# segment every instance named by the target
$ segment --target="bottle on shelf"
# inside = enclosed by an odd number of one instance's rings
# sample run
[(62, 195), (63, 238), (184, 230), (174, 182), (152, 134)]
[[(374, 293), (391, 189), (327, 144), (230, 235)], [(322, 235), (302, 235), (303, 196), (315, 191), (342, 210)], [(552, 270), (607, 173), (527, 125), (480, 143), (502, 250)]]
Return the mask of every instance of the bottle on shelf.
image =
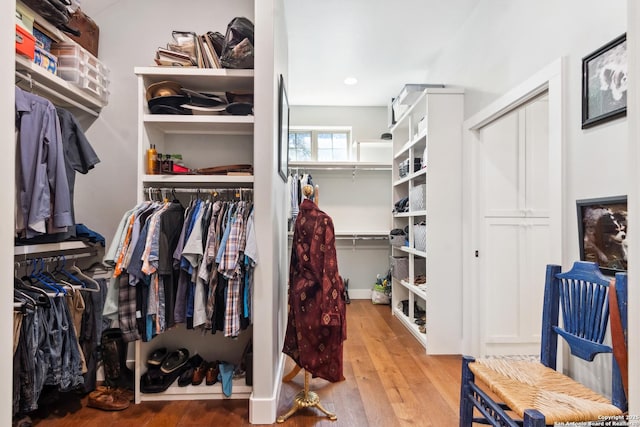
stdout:
[(161, 168), (161, 173), (164, 174), (169, 174), (173, 173), (173, 161), (171, 157), (171, 154), (165, 154), (163, 161), (162, 159)]
[(161, 153), (157, 153), (156, 157), (155, 166), (155, 170), (154, 174), (162, 174), (162, 168), (163, 156)]
[(155, 147), (155, 144), (151, 144), (149, 149), (147, 149), (146, 156), (146, 173), (149, 174), (155, 174), (157, 173), (156, 169), (157, 151)]

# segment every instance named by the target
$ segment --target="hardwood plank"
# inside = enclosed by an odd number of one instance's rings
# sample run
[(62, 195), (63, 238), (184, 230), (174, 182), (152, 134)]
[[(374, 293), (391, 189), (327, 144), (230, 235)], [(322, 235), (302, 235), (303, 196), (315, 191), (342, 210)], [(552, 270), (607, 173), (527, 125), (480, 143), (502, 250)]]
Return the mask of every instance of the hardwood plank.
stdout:
[[(425, 350), (391, 313), (389, 306), (373, 305), (369, 300), (353, 300), (347, 310), (347, 339), (344, 345), (344, 373), (346, 380), (333, 384), (317, 378), (311, 380), (310, 389), (317, 392), (324, 407), (336, 413), (338, 420), (332, 422), (316, 409), (308, 408), (295, 413), (284, 425), (290, 427), (393, 427), (397, 426), (444, 427), (457, 425), (461, 356), (428, 356)], [(132, 403), (127, 410), (116, 412), (108, 412), (86, 407), (86, 398), (74, 397), (33, 413), (34, 426), (43, 427), (193, 427), (219, 426), (250, 427), (248, 402), (244, 400), (212, 400)], [(283, 383), (278, 404), (278, 415), (286, 412), (290, 407), (296, 394), (303, 389), (304, 377), (302, 371), (290, 383)], [(285, 373), (293, 367), (293, 361), (287, 360)]]

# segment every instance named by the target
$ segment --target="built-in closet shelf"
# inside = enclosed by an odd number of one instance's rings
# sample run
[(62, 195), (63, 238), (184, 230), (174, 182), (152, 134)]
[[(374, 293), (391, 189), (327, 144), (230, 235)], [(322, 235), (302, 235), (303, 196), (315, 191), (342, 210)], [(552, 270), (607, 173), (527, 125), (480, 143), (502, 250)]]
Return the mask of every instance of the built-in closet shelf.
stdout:
[(394, 182), (393, 185), (396, 186), (407, 183), (407, 182), (415, 180), (422, 177), (426, 176), (427, 172), (427, 168), (423, 168), (418, 171), (410, 174)]
[(426, 142), (426, 131), (424, 131), (418, 135), (404, 145), (398, 150), (394, 156), (394, 159), (398, 159), (400, 157), (404, 156), (408, 156), (408, 152), (411, 148), (424, 149)]
[(394, 218), (406, 218), (413, 217), (424, 216), (428, 215), (426, 210), (420, 210), (422, 211), (405, 212), (394, 214)]
[(400, 246), (402, 247), (397, 247), (395, 248), (403, 252), (404, 252), (418, 256), (425, 258), (426, 258), (427, 254), (427, 253), (423, 251), (419, 251), (413, 248), (405, 246)]
[(389, 230), (377, 231), (340, 231), (336, 230), (333, 234), (337, 237), (382, 237), (388, 238)]
[(225, 184), (229, 185), (242, 184), (250, 184), (254, 182), (254, 176), (238, 176), (216, 175), (143, 175), (142, 179), (145, 184), (164, 184), (168, 185), (201, 184)]
[(361, 170), (377, 170), (392, 171), (392, 165), (387, 162), (290, 162), (288, 166), (291, 169), (314, 170), (320, 171), (325, 170), (354, 170), (352, 171)]
[(219, 382), (211, 386), (207, 386), (204, 382), (198, 386), (190, 385), (183, 387), (177, 386), (177, 381), (165, 391), (160, 393), (140, 393), (140, 401), (159, 401), (182, 400), (231, 399), (248, 399), (251, 395), (252, 391), (252, 387), (245, 384), (245, 378), (240, 378), (232, 381), (232, 392), (231, 396), (227, 398), (222, 391), (221, 383)]
[(22, 89), (27, 90), (33, 89), (34, 92), (47, 92), (43, 94), (55, 104), (61, 106), (78, 108), (96, 116), (106, 104), (105, 102), (80, 89), (72, 84), (53, 74), (47, 71), (42, 67), (33, 63), (31, 60), (23, 56), (15, 55), (15, 64), (16, 82)]
[(144, 124), (166, 134), (215, 134), (238, 135), (253, 135), (254, 116), (212, 115), (167, 115), (145, 114), (143, 117)]
[(398, 284), (399, 283), (406, 288), (411, 291), (414, 295), (426, 300), (427, 296), (426, 291), (418, 286), (403, 280), (398, 281)]
[(14, 255), (16, 258), (20, 257), (29, 258), (49, 256), (52, 254), (59, 255), (74, 253), (95, 252), (95, 247), (88, 245), (82, 241), (64, 241), (57, 243), (36, 244), (30, 245), (22, 245), (14, 247)]
[(176, 67), (134, 67), (134, 73), (143, 77), (146, 85), (162, 81), (168, 80), (177, 82), (185, 88), (198, 91), (217, 92), (242, 91), (248, 91), (252, 92), (254, 87), (254, 70), (218, 69), (211, 69)]
[[(393, 313), (395, 317), (401, 321), (404, 325), (425, 348), (427, 345), (427, 334), (419, 332), (419, 326), (415, 324), (415, 322), (403, 313), (402, 310), (397, 307), (393, 307)], [(427, 315), (427, 317), (427, 323), (429, 320)]]

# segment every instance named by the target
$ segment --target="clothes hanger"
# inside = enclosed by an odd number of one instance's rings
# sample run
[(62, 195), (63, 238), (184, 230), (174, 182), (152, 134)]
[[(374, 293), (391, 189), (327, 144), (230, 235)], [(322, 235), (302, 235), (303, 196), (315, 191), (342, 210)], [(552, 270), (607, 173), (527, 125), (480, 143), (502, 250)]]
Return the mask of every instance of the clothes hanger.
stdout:
[(66, 257), (63, 255), (59, 257), (59, 261), (62, 261), (62, 265), (58, 264), (57, 268), (54, 272), (64, 277), (59, 279), (62, 283), (67, 284), (74, 289), (78, 288), (81, 289), (85, 289), (87, 286), (86, 281), (82, 279), (73, 274), (66, 269)]
[(84, 285), (82, 290), (90, 292), (100, 292), (100, 285), (92, 278), (84, 274), (84, 272), (74, 263), (71, 268), (76, 274), (82, 278)]
[[(44, 259), (38, 259), (34, 260), (34, 268), (30, 276), (28, 276), (30, 280), (32, 285), (38, 287), (41, 285), (48, 289), (56, 293), (53, 296), (57, 297), (61, 294), (66, 296), (66, 289), (62, 286), (46, 277), (42, 272), (44, 268)], [(36, 269), (40, 266), (38, 270)]]
[[(17, 268), (14, 271), (14, 289), (29, 291), (37, 294), (38, 298), (36, 304), (43, 307), (48, 308), (51, 306), (50, 299), (48, 298), (56, 296), (52, 294), (39, 287), (33, 286), (17, 276), (18, 271)], [(16, 267), (20, 267), (20, 264), (16, 262)]]

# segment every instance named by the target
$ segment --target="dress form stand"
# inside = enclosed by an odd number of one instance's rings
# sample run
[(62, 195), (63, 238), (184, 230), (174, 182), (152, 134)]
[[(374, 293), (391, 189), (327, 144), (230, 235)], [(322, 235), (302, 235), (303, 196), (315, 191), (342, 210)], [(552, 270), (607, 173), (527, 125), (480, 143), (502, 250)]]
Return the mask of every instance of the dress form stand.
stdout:
[[(315, 407), (325, 414), (332, 421), (337, 420), (337, 415), (325, 409), (321, 403), (318, 394), (309, 390), (309, 386), (311, 378), (311, 374), (305, 370), (304, 375), (304, 389), (297, 393), (294, 399), (293, 405), (288, 412), (276, 418), (276, 423), (282, 423), (285, 421), (301, 408)], [(283, 377), (283, 382), (289, 382), (303, 369), (297, 365), (292, 370), (292, 371)], [(314, 191), (313, 187), (309, 185), (305, 185), (302, 189), (304, 197), (309, 198), (313, 195)]]

